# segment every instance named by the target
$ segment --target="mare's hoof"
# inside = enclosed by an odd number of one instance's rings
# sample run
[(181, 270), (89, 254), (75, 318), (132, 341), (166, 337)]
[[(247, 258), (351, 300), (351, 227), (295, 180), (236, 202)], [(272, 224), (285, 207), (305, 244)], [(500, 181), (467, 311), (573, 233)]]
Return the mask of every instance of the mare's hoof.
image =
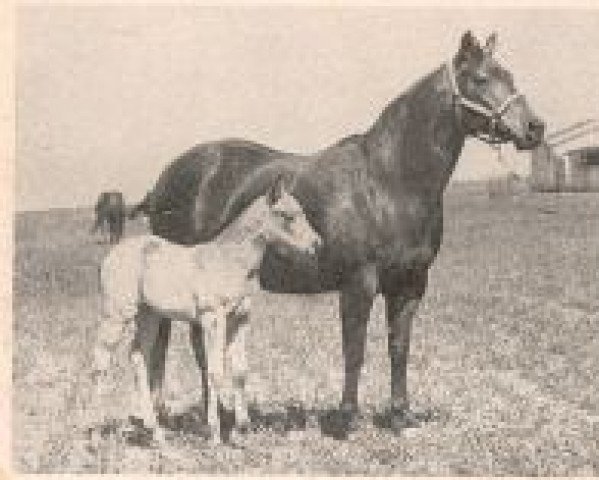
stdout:
[(426, 423), (439, 421), (442, 417), (438, 410), (428, 409), (414, 409), (407, 407), (402, 408), (395, 408), (387, 409), (383, 412), (375, 414), (373, 421), (375, 426), (382, 429), (391, 430), (394, 434), (399, 435), (404, 429), (420, 427)]
[(165, 431), (160, 425), (152, 426), (148, 426), (140, 419), (136, 417), (130, 416), (129, 421), (131, 428), (125, 432), (125, 436), (132, 444), (140, 446), (151, 447), (161, 447), (166, 444)]
[(358, 426), (358, 414), (357, 410), (348, 408), (342, 406), (340, 409), (327, 411), (321, 416), (320, 423), (322, 433), (335, 439), (340, 440), (345, 440), (351, 432), (357, 430)]
[(421, 421), (418, 414), (408, 408), (404, 409), (393, 410), (390, 415), (390, 427), (393, 433), (397, 435), (401, 434), (402, 431), (408, 428), (416, 428), (421, 425)]

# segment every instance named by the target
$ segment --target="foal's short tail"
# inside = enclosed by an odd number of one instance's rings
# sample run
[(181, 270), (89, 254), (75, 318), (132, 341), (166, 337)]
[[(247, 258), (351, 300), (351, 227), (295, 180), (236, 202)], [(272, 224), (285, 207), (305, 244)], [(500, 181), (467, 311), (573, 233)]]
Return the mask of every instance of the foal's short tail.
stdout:
[(143, 273), (143, 258), (145, 246), (149, 239), (145, 236), (133, 237), (114, 247), (104, 260), (99, 272), (100, 291), (101, 297), (100, 341), (108, 346), (115, 346), (128, 336), (126, 332), (136, 316), (140, 302), (140, 284)]

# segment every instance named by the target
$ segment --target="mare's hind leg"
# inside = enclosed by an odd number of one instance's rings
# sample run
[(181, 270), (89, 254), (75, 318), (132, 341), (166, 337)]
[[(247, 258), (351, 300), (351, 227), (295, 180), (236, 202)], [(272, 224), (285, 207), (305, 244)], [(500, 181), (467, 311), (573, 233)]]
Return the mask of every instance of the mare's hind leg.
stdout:
[(202, 325), (198, 323), (190, 323), (190, 339), (195, 356), (196, 362), (200, 370), (202, 384), (203, 406), (204, 415), (208, 415), (208, 398), (209, 394), (208, 387), (207, 366), (206, 349), (204, 343), (204, 335)]
[(156, 319), (149, 315), (138, 315), (137, 320), (137, 329), (131, 352), (131, 359), (134, 366), (137, 391), (141, 417), (146, 427), (151, 429), (154, 439), (162, 443), (164, 435), (158, 423), (156, 412), (155, 412), (149, 385), (150, 379), (151, 355), (158, 333), (159, 323)]
[(342, 328), (342, 350), (344, 361), (344, 376), (342, 397), (338, 412), (333, 413), (326, 418), (326, 422), (322, 424), (324, 433), (338, 439), (345, 439), (349, 433), (357, 428), (359, 416), (358, 401), (358, 383), (364, 361), (367, 327), (373, 302), (379, 286), (377, 269), (375, 265), (371, 264), (362, 267), (346, 277), (340, 292), (340, 308)]
[(151, 360), (149, 366), (149, 385), (154, 407), (159, 414), (166, 414), (166, 410), (164, 394), (164, 381), (166, 361), (166, 357), (171, 329), (171, 320), (167, 318), (155, 318), (158, 325), (157, 336), (150, 355)]

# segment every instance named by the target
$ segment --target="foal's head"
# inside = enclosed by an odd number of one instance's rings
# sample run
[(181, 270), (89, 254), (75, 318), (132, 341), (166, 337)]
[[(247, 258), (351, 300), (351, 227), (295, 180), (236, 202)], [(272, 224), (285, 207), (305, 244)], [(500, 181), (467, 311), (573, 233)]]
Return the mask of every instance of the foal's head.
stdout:
[(260, 218), (256, 226), (255, 236), (265, 244), (273, 246), (282, 253), (292, 250), (313, 254), (321, 243), (321, 238), (311, 226), (307, 219), (300, 203), (286, 188), (283, 177), (279, 176), (264, 196), (255, 202), (255, 215)]
[(533, 112), (524, 96), (518, 93), (511, 73), (498, 63), (493, 55), (498, 36), (494, 33), (487, 38), (486, 45), (482, 46), (469, 30), (468, 31), (463, 35), (459, 49), (450, 65), (450, 76), (455, 96), (461, 101), (464, 113), (463, 123), (471, 135), (487, 135), (487, 139), (495, 143), (513, 142), (517, 149), (533, 149), (542, 142), (545, 124)]

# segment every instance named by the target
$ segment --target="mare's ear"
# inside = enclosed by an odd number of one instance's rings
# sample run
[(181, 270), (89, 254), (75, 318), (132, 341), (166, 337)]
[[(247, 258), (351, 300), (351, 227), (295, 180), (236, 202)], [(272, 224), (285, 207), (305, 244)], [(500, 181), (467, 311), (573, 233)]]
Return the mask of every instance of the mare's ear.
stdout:
[(480, 58), (483, 52), (479, 42), (474, 36), (470, 30), (467, 30), (463, 35), (461, 39), (460, 46), (457, 57), (460, 62), (470, 61), (473, 58)]
[(492, 32), (489, 36), (486, 41), (486, 43), (484, 49), (487, 54), (492, 55), (497, 45), (497, 36), (498, 36), (496, 32)]
[(269, 190), (267, 194), (267, 201), (269, 205), (273, 205), (279, 201), (283, 195), (284, 191), (285, 191), (284, 178), (282, 174), (278, 174)]

